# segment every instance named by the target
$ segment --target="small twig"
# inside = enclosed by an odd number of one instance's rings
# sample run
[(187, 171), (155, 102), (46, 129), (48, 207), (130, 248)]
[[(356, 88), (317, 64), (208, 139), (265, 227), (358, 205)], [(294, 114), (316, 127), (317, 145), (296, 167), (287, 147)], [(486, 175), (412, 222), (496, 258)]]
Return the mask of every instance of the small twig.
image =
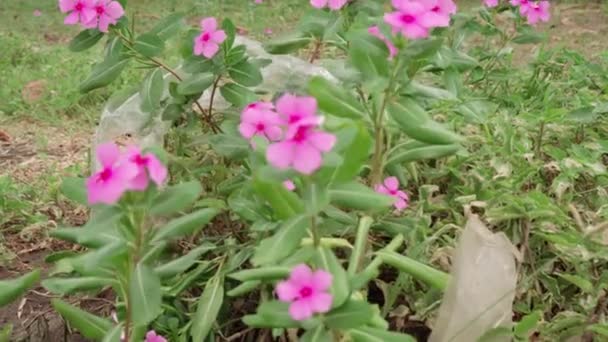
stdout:
[(232, 341), (237, 339), (241, 337), (254, 329), (252, 328), (248, 328), (244, 330), (236, 333), (230, 336), (224, 338), (226, 342), (227, 341)]

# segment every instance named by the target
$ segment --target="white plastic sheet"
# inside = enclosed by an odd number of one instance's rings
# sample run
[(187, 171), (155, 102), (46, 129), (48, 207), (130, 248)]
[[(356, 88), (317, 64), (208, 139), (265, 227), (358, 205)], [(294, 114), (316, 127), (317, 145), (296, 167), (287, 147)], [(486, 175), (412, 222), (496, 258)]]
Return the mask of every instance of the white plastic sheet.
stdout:
[[(463, 233), (456, 248), (451, 271), (451, 280), (445, 293), (437, 320), (430, 338), (430, 342), (469, 342), (477, 341), (485, 332), (498, 327), (510, 327), (512, 323), (512, 305), (515, 295), (517, 276), (515, 260), (515, 248), (504, 233), (492, 233), (480, 220), (476, 215), (470, 215)], [(511, 339), (498, 337), (495, 342), (507, 342)]]

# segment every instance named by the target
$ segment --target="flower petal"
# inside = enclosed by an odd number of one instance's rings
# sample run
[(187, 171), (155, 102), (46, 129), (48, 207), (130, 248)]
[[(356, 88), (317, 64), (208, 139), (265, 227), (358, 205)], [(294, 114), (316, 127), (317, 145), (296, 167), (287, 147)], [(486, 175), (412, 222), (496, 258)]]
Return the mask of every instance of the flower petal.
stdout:
[(290, 302), (297, 298), (298, 298), (300, 288), (294, 285), (289, 281), (282, 281), (277, 284), (276, 289), (277, 297), (282, 301), (286, 302)]
[(313, 273), (311, 269), (305, 264), (299, 264), (293, 268), (290, 274), (289, 282), (291, 282), (295, 287), (311, 286), (312, 279), (313, 277)]
[(201, 20), (200, 25), (203, 31), (208, 32), (212, 32), (216, 30), (217, 28), (217, 20), (213, 17), (209, 17)]
[(215, 43), (220, 44), (224, 42), (227, 37), (226, 33), (222, 30), (217, 30), (219, 31), (215, 31), (211, 36), (211, 38)]
[(106, 13), (111, 17), (115, 19), (117, 19), (121, 18), (124, 14), (124, 10), (120, 3), (117, 1), (111, 1), (106, 7)]
[(384, 180), (384, 184), (388, 190), (394, 191), (398, 190), (399, 184), (399, 182), (397, 178), (395, 177), (389, 177)]
[(312, 277), (313, 287), (318, 291), (326, 291), (330, 287), (332, 282), (332, 278), (333, 278), (331, 274), (323, 270), (318, 270), (313, 273)]
[(78, 12), (74, 11), (72, 11), (69, 15), (65, 17), (64, 22), (64, 24), (69, 25), (73, 25), (78, 23), (80, 19), (79, 14)]
[(283, 170), (288, 168), (292, 163), (295, 157), (295, 145), (287, 141), (275, 143), (268, 146), (266, 153), (266, 157), (269, 163), (273, 166), (279, 169)]
[(145, 156), (148, 160), (147, 169), (150, 177), (157, 186), (161, 186), (165, 181), (167, 177), (168, 173), (166, 166), (153, 154), (148, 154)]
[(314, 7), (320, 9), (326, 6), (328, 1), (329, 0), (310, 0), (310, 4)]
[(301, 145), (297, 145), (295, 149), (293, 163), (293, 168), (299, 172), (307, 175), (311, 174), (319, 168), (320, 168), (322, 163), (322, 159), (321, 152), (310, 144), (305, 143)]
[(66, 13), (73, 10), (75, 6), (76, 1), (74, 0), (59, 0), (59, 6), (60, 10), (62, 13)]
[(320, 292), (313, 295), (309, 300), (312, 308), (314, 312), (320, 313), (324, 313), (329, 311), (331, 307), (333, 300), (332, 296), (329, 294), (324, 292)]
[(299, 300), (292, 302), (289, 308), (289, 313), (292, 319), (299, 321), (305, 320), (311, 318), (313, 314), (312, 303), (308, 300)]
[(312, 145), (321, 151), (328, 152), (332, 149), (336, 142), (336, 136), (327, 132), (323, 132), (319, 131), (320, 132), (315, 132), (310, 135), (309, 140)]
[(248, 122), (241, 122), (238, 128), (240, 133), (243, 137), (247, 139), (251, 139), (255, 134), (257, 131), (255, 125), (251, 124)]
[(104, 143), (97, 146), (96, 151), (97, 158), (100, 162), (103, 167), (110, 166), (117, 162), (120, 156), (120, 151), (119, 147), (115, 144), (111, 142), (107, 143)]
[(218, 45), (214, 43), (206, 43), (208, 44), (203, 44), (202, 51), (203, 56), (209, 59), (211, 59), (219, 50), (219, 45)]

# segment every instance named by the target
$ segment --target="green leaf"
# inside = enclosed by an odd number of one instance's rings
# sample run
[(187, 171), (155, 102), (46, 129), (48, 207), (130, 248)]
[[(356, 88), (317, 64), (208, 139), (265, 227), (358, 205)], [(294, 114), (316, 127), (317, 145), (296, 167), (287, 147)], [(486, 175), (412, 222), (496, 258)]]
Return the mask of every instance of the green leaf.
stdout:
[(164, 110), (162, 114), (162, 120), (167, 121), (172, 121), (176, 120), (181, 117), (181, 116), (184, 111), (181, 105), (177, 104), (169, 104)]
[(178, 238), (184, 235), (191, 234), (201, 229), (211, 221), (220, 211), (220, 210), (212, 208), (205, 208), (172, 220), (167, 224), (165, 226), (158, 229), (151, 242), (153, 243), (168, 239), (173, 239)]
[(371, 319), (373, 315), (373, 309), (371, 305), (364, 301), (353, 300), (351, 299), (341, 306), (333, 310), (326, 314), (324, 322), (329, 328), (342, 330), (356, 328), (367, 324)]
[(316, 183), (311, 183), (306, 189), (303, 195), (305, 205), (308, 215), (316, 215), (323, 210), (328, 206), (330, 201), (329, 194), (326, 187), (321, 186)]
[(309, 223), (309, 217), (301, 215), (284, 222), (274, 235), (261, 241), (259, 245), (256, 247), (252, 262), (255, 266), (266, 265), (275, 263), (287, 257), (300, 246), (301, 240), (306, 236)]
[(434, 56), (439, 50), (443, 44), (443, 40), (440, 38), (432, 38), (428, 39), (425, 39), (410, 41), (405, 49), (401, 52), (410, 59), (422, 59)]
[(303, 35), (302, 33), (296, 33), (276, 38), (271, 40), (267, 42), (263, 45), (265, 51), (271, 54), (287, 54), (292, 53), (300, 49), (305, 47), (312, 41), (312, 37)]
[(240, 108), (256, 100), (256, 96), (254, 92), (238, 84), (229, 82), (220, 87), (220, 93), (224, 99), (230, 103), (234, 106)]
[(527, 340), (533, 331), (537, 326), (539, 322), (542, 317), (542, 311), (535, 311), (525, 316), (515, 325), (514, 330), (514, 335), (523, 340)]
[(142, 100), (141, 105), (141, 110), (145, 112), (150, 112), (160, 107), (160, 103), (164, 88), (164, 84), (163, 73), (160, 68), (156, 68), (149, 73), (144, 80), (141, 87), (140, 92), (140, 96)]
[(246, 54), (247, 50), (245, 45), (239, 45), (232, 48), (226, 53), (225, 60), (225, 64), (230, 67), (230, 66), (241, 63), (241, 62), (245, 62), (248, 58)]
[(40, 270), (35, 270), (18, 278), (7, 280), (0, 280), (0, 307), (8, 304), (24, 294), (31, 287), (39, 280), (40, 276)]
[(445, 290), (447, 286), (450, 276), (447, 274), (441, 271), (412, 259), (394, 252), (380, 251), (377, 254), (383, 262), (397, 268), (397, 269), (410, 275), (414, 278), (440, 290)]
[(409, 335), (388, 331), (383, 329), (368, 327), (359, 327), (348, 331), (353, 339), (353, 342), (416, 342), (416, 339)]
[(205, 73), (195, 74), (185, 79), (185, 80), (178, 84), (177, 90), (179, 94), (184, 95), (194, 95), (203, 93), (207, 89), (212, 85), (215, 79), (215, 75), (206, 71)]
[(60, 188), (61, 193), (69, 199), (79, 204), (88, 205), (87, 194), (85, 183), (85, 179), (77, 177), (65, 177), (62, 182)]
[(131, 307), (132, 318), (135, 325), (147, 325), (163, 312), (161, 307), (162, 301), (161, 282), (159, 276), (151, 269), (147, 266), (140, 263), (136, 267), (131, 276), (130, 283), (129, 292)]
[(228, 73), (233, 80), (242, 85), (248, 87), (253, 87), (258, 85), (262, 83), (263, 79), (262, 75), (258, 67), (246, 61), (243, 61), (235, 65), (234, 65), (228, 69)]
[(346, 91), (340, 86), (334, 84), (322, 77), (315, 77), (309, 82), (308, 89), (309, 93), (316, 98), (320, 109), (327, 113), (340, 117), (359, 119), (365, 117), (365, 109), (354, 96)]
[(578, 287), (582, 290), (587, 293), (594, 293), (595, 288), (594, 287), (592, 283), (588, 280), (580, 276), (573, 274), (571, 274), (557, 273), (558, 276), (572, 284)]
[(232, 297), (238, 297), (255, 290), (259, 288), (262, 283), (261, 281), (246, 281), (248, 282), (244, 282), (227, 292), (227, 296)]
[(98, 289), (116, 282), (112, 279), (100, 277), (79, 277), (77, 278), (50, 278), (42, 281), (42, 286), (51, 292), (63, 295), (70, 294), (77, 291), (84, 291)]
[(56, 238), (76, 243), (86, 247), (97, 248), (120, 240), (114, 226), (123, 215), (122, 211), (119, 207), (113, 206), (106, 206), (95, 212), (95, 214), (83, 227), (71, 228), (62, 228), (51, 230), (50, 235)]
[(299, 326), (298, 322), (294, 321), (290, 316), (288, 311), (289, 307), (289, 303), (282, 302), (274, 300), (276, 301), (270, 301), (262, 302), (259, 306), (257, 311), (257, 315), (258, 315), (268, 322), (272, 322), (271, 325), (267, 325), (267, 327), (283, 327), (287, 328)]
[(597, 118), (598, 114), (597, 112), (594, 112), (594, 107), (583, 107), (572, 111), (567, 115), (566, 119), (572, 121), (580, 123), (587, 124), (591, 123)]
[(210, 146), (219, 154), (223, 156), (233, 159), (242, 159), (247, 156), (250, 150), (250, 146), (246, 140), (239, 136), (231, 135), (222, 133), (211, 136), (209, 139)]
[(153, 201), (150, 212), (155, 215), (169, 215), (186, 209), (196, 201), (202, 192), (202, 187), (198, 181), (190, 181), (170, 187), (161, 192)]
[(288, 277), (291, 269), (287, 267), (273, 266), (258, 268), (239, 271), (231, 274), (228, 277), (244, 282), (255, 280), (271, 280), (282, 279)]
[(384, 208), (388, 208), (393, 204), (394, 200), (392, 197), (381, 194), (362, 184), (355, 182), (348, 183), (334, 185), (330, 188), (329, 192), (332, 204), (358, 210), (375, 210)]
[(179, 274), (184, 272), (194, 265), (202, 255), (209, 251), (214, 249), (216, 246), (209, 244), (205, 244), (194, 249), (187, 253), (187, 254), (156, 267), (154, 270), (157, 275), (162, 278), (169, 277)]
[(490, 330), (486, 332), (479, 338), (477, 342), (494, 342), (498, 340), (510, 340), (513, 336), (513, 332), (511, 328), (505, 327), (498, 327)]
[(117, 325), (109, 331), (107, 332), (102, 341), (103, 342), (122, 342), (121, 340), (121, 336), (124, 330), (124, 328), (122, 324), (118, 324), (120, 325)]
[(545, 41), (546, 37), (542, 34), (532, 29), (528, 29), (526, 30), (522, 30), (522, 32), (518, 35), (512, 39), (512, 42), (518, 44), (536, 44)]
[[(360, 172), (364, 164), (369, 160), (372, 144), (372, 139), (369, 132), (363, 123), (359, 122), (353, 127), (347, 128), (348, 132), (346, 133), (354, 135), (349, 145), (343, 149), (344, 153), (342, 153), (343, 159), (342, 164), (337, 167), (332, 177), (333, 182), (339, 183), (349, 181), (356, 177)], [(337, 132), (336, 134), (338, 141), (337, 150), (341, 142), (342, 137), (341, 132)]]
[(87, 29), (89, 30), (84, 30), (74, 37), (70, 43), (69, 46), (70, 51), (75, 52), (79, 52), (84, 51), (92, 47), (98, 43), (104, 35), (103, 33), (96, 29)]
[(197, 310), (193, 319), (190, 333), (194, 341), (204, 341), (211, 329), (216, 319), (222, 305), (224, 294), (223, 279), (220, 275), (220, 269), (218, 273), (208, 281), (197, 305)]
[(261, 176), (254, 177), (253, 187), (257, 195), (266, 201), (272, 208), (276, 217), (280, 219), (288, 219), (296, 215), (304, 212), (304, 205), (296, 194), (288, 190), (280, 183), (263, 181)]
[(398, 102), (390, 103), (388, 107), (388, 111), (391, 116), (399, 125), (402, 131), (410, 137), (417, 140), (425, 143), (438, 145), (459, 143), (462, 139), (458, 135), (452, 132), (440, 124), (430, 119), (422, 107), (419, 106), (414, 100), (405, 98)]
[(398, 163), (406, 163), (423, 160), (432, 159), (437, 159), (451, 155), (455, 153), (461, 149), (460, 145), (453, 144), (451, 145), (420, 145), (413, 148), (405, 148), (397, 149), (390, 153), (386, 164), (388, 165)]
[(340, 306), (350, 297), (350, 289), (348, 277), (346, 272), (338, 259), (334, 254), (331, 249), (324, 247), (319, 247), (315, 256), (315, 263), (319, 269), (322, 269), (328, 272), (332, 275), (332, 283), (330, 288), (330, 292), (333, 298), (332, 307), (335, 308)]
[(52, 299), (51, 302), (54, 308), (71, 326), (75, 328), (86, 338), (94, 340), (99, 340), (103, 339), (107, 332), (111, 330), (113, 326), (111, 322), (107, 320), (87, 312), (62, 301), (58, 299)]
[(299, 342), (332, 342), (333, 340), (331, 332), (326, 329), (323, 325), (319, 325), (315, 329), (307, 330), (300, 338)]
[(79, 89), (80, 93), (86, 93), (98, 88), (104, 87), (108, 85), (113, 81), (118, 78), (130, 60), (119, 57), (113, 57), (105, 60), (95, 66), (87, 79), (80, 84)]
[(352, 38), (350, 42), (349, 56), (352, 64), (367, 78), (372, 79), (378, 77), (387, 77), (389, 72), (388, 69), (389, 63), (387, 63), (388, 54), (385, 47), (378, 45), (380, 42), (375, 38), (369, 35), (360, 34)]
[(229, 19), (227, 18), (222, 21), (221, 27), (224, 31), (225, 32), (227, 37), (223, 44), (223, 46), (227, 49), (231, 48), (234, 43), (237, 29), (233, 22)]
[(157, 35), (153, 33), (145, 33), (136, 38), (135, 43), (134, 41), (133, 49), (142, 55), (148, 57), (153, 57), (157, 56), (161, 54), (164, 48), (164, 41)]
[(185, 15), (182, 13), (173, 13), (157, 22), (154, 26), (149, 32), (150, 34), (158, 36), (162, 40), (164, 41), (168, 39), (172, 36), (179, 32), (182, 28), (186, 27), (186, 23), (183, 19)]

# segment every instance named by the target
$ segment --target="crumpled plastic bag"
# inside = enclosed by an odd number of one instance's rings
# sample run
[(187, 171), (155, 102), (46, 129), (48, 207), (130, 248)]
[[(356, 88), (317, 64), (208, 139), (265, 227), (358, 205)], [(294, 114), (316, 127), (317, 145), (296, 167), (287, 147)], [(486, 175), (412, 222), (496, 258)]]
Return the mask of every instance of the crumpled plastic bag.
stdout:
[[(154, 146), (162, 146), (164, 136), (169, 128), (169, 123), (161, 120), (160, 115), (153, 116), (140, 110), (141, 98), (137, 90), (126, 96), (117, 96), (110, 100), (102, 112), (100, 120), (93, 139), (93, 148), (103, 142), (120, 140), (126, 137), (129, 143), (137, 144), (144, 148)], [(238, 35), (235, 40), (235, 45), (245, 45), (248, 53), (252, 58), (260, 58), (272, 60), (272, 63), (261, 69), (264, 80), (262, 84), (255, 88), (255, 92), (263, 92), (272, 94), (284, 91), (299, 91), (305, 88), (309, 79), (314, 76), (321, 76), (333, 82), (337, 82), (336, 78), (327, 70), (296, 57), (287, 55), (270, 55), (263, 48), (260, 42)], [(214, 107), (219, 110), (227, 109), (230, 105), (218, 92), (214, 101)], [(210, 95), (210, 89), (201, 95), (200, 103), (209, 103)], [(166, 90), (162, 98), (166, 98), (169, 94)], [(165, 75), (165, 80), (168, 84), (169, 75)], [(92, 163), (93, 168), (97, 168), (96, 161)]]
[[(515, 295), (517, 276), (515, 258), (517, 251), (504, 233), (492, 233), (480, 220), (476, 215), (469, 215), (468, 221), (456, 248), (452, 264), (451, 279), (446, 291), (439, 311), (439, 315), (430, 338), (430, 342), (475, 342), (488, 331), (498, 327), (505, 327), (510, 328), (512, 324), (512, 305)], [(508, 337), (496, 337), (495, 342), (510, 341)]]

